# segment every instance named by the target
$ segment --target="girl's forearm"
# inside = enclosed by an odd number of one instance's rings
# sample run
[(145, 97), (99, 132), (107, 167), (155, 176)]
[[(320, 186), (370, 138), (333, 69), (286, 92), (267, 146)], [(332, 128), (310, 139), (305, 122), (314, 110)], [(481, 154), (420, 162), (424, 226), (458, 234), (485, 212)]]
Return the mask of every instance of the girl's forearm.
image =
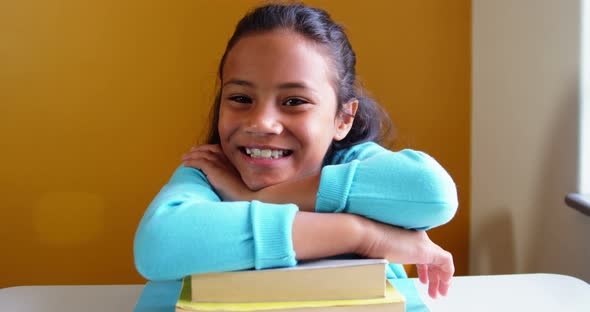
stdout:
[(321, 258), (344, 254), (356, 254), (370, 258), (383, 258), (395, 263), (413, 264), (430, 262), (428, 250), (432, 247), (432, 243), (424, 231), (407, 230), (373, 221), (357, 215), (345, 213), (325, 213), (303, 212), (296, 213), (292, 228), (292, 236), (293, 246), (298, 260)]
[(313, 259), (333, 256), (341, 254), (345, 254), (356, 253), (363, 241), (364, 231), (361, 218), (352, 214), (300, 212), (296, 214), (293, 224), (292, 231), (293, 246), (298, 260)]

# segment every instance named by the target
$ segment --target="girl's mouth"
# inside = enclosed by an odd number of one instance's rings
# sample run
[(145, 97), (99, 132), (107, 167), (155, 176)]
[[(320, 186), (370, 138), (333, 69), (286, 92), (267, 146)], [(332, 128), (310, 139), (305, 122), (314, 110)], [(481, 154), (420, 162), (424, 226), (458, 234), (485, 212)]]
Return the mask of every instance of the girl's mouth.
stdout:
[(265, 149), (245, 147), (239, 147), (240, 151), (244, 154), (251, 158), (258, 159), (276, 159), (286, 157), (292, 154), (293, 152), (292, 150), (282, 149)]

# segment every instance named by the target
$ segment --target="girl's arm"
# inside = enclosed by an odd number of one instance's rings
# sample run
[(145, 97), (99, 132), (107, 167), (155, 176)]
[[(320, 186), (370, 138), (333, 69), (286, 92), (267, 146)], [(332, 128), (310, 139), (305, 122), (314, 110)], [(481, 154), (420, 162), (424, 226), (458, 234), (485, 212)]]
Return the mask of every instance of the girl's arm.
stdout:
[(446, 223), (454, 216), (458, 204), (455, 184), (449, 175), (433, 158), (422, 152), (410, 150), (392, 152), (374, 143), (365, 143), (337, 153), (332, 165), (325, 166), (319, 174), (265, 188), (253, 194), (253, 198), (267, 202), (297, 204), (301, 210), (307, 211), (352, 213), (385, 223), (411, 229), (425, 230)]
[(429, 293), (434, 299), (439, 293), (446, 296), (454, 270), (453, 260), (451, 254), (433, 243), (424, 231), (405, 230), (400, 228), (380, 223), (352, 214), (298, 212), (293, 222), (293, 245), (298, 259), (312, 259), (341, 254), (355, 253), (370, 258), (384, 258), (391, 262), (411, 264), (417, 264), (419, 278), (421, 282), (428, 283)]
[(341, 212), (357, 214), (384, 223), (408, 229), (425, 230), (444, 224), (451, 220), (455, 213), (458, 205), (456, 186), (452, 179), (442, 166), (426, 153), (407, 149), (397, 152), (392, 152), (374, 143), (365, 143), (353, 147), (336, 155), (335, 164), (326, 166), (322, 169), (320, 184), (317, 195), (316, 212)]
[(137, 270), (146, 278), (152, 280), (165, 280), (178, 279), (193, 273), (287, 266), (296, 265), (295, 254), (292, 244), (292, 224), (298, 209), (292, 204), (281, 205), (262, 203), (257, 201), (221, 202), (201, 171), (191, 168), (180, 166), (171, 178), (148, 207), (137, 229), (134, 244), (134, 256)]
[(146, 278), (152, 280), (164, 280), (179, 279), (187, 275), (206, 272), (240, 270), (253, 268), (260, 269), (273, 267), (292, 266), (296, 264), (296, 259), (311, 259), (356, 252), (366, 237), (361, 234), (364, 229), (359, 217), (347, 214), (323, 214), (304, 212), (298, 213), (295, 204), (268, 204), (257, 201), (222, 202), (201, 171), (192, 168), (180, 166), (149, 206), (139, 224), (134, 241), (134, 253), (137, 270)]
[[(346, 212), (349, 217), (363, 216), (380, 222), (361, 218), (369, 224), (379, 224), (380, 231), (373, 231), (369, 237), (390, 237), (385, 241), (390, 245), (401, 246), (417, 233), (427, 237), (422, 231), (404, 231), (397, 227), (412, 229), (426, 229), (447, 222), (454, 214), (457, 204), (455, 185), (444, 169), (433, 159), (424, 153), (408, 150), (396, 153), (389, 151), (374, 143), (364, 143), (336, 153), (331, 161), (331, 165), (325, 166), (320, 175), (313, 175), (296, 180), (272, 186), (253, 193), (245, 187), (239, 175), (226, 159), (218, 145), (207, 145), (191, 149), (191, 153), (183, 157), (186, 165), (202, 170), (217, 192), (224, 200), (249, 200), (253, 198), (273, 203), (294, 203), (311, 211), (314, 206), (318, 212)], [(360, 253), (366, 256), (379, 255), (393, 262), (402, 263), (417, 263), (420, 279), (433, 271), (441, 272), (438, 268), (452, 266), (452, 259), (449, 254), (428, 240), (426, 246), (436, 246), (436, 248), (423, 248), (436, 252), (415, 254), (401, 253)], [(309, 244), (298, 244), (302, 248), (319, 248), (329, 254), (321, 254), (320, 257), (336, 254), (328, 251), (332, 248), (346, 248), (345, 242), (339, 243), (330, 237), (330, 233), (339, 233), (335, 231), (309, 236)], [(308, 227), (305, 233), (313, 233), (328, 224), (326, 220), (318, 223), (319, 219), (330, 218), (332, 214), (312, 214), (316, 218), (308, 222), (317, 225)], [(306, 249), (297, 249), (298, 259), (306, 259)], [(356, 235), (336, 236), (354, 241)], [(390, 235), (392, 231), (398, 233), (407, 233), (396, 239), (399, 235)], [(437, 278), (433, 278), (430, 286), (435, 285)], [(298, 231), (294, 231), (294, 235), (300, 235)], [(381, 223), (399, 226), (392, 227)], [(425, 254), (437, 255), (424, 257)], [(319, 237), (328, 238), (322, 241)], [(441, 276), (433, 272), (433, 276)], [(297, 236), (292, 239), (297, 242)]]
[[(190, 274), (207, 272), (239, 270), (255, 268), (259, 269), (295, 265), (298, 259), (322, 258), (340, 254), (357, 253), (368, 257), (381, 258), (400, 263), (421, 263), (419, 273), (423, 282), (432, 275), (429, 287), (444, 287), (444, 283), (432, 282), (434, 276), (442, 276), (431, 272), (441, 272), (441, 268), (452, 264), (452, 258), (443, 263), (433, 262), (446, 253), (428, 240), (420, 240), (415, 231), (408, 231), (377, 223), (352, 214), (297, 212), (297, 206), (290, 204), (265, 204), (257, 201), (247, 202), (221, 202), (201, 171), (181, 166), (152, 202), (143, 217), (137, 230), (134, 243), (134, 252), (136, 267), (143, 276), (151, 280), (162, 280), (179, 279)], [(441, 288), (439, 292), (447, 291)]]

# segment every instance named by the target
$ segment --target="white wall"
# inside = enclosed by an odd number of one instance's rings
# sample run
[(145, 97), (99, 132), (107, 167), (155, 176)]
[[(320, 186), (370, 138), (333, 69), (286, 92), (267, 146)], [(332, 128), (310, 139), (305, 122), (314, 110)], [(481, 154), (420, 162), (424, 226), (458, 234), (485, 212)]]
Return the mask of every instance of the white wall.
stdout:
[(577, 189), (580, 52), (580, 0), (474, 0), (473, 4), (472, 187), (470, 246), (470, 274), (487, 274), (547, 272), (572, 275), (590, 282), (590, 218), (566, 206), (563, 199), (564, 195)]
[[(578, 179), (578, 193), (586, 194), (590, 194), (590, 0), (582, 0), (582, 47), (581, 51), (583, 56), (581, 59), (581, 65), (582, 71), (581, 76), (580, 95), (582, 100), (579, 121), (580, 119), (580, 135), (579, 139), (580, 151), (580, 157), (579, 165), (580, 167)], [(586, 119), (586, 123), (581, 121)]]

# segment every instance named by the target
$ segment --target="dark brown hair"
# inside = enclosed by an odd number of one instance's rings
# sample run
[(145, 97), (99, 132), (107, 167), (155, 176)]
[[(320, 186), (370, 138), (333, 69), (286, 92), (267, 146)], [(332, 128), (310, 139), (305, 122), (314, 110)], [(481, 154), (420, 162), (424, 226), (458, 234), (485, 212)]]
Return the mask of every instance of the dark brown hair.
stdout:
[[(335, 151), (368, 141), (380, 143), (392, 137), (392, 124), (389, 117), (379, 104), (366, 95), (356, 78), (356, 56), (342, 26), (334, 22), (326, 11), (298, 4), (268, 4), (257, 8), (250, 12), (241, 19), (228, 43), (218, 69), (219, 81), (222, 81), (222, 72), (228, 53), (241, 38), (248, 35), (282, 29), (293, 31), (318, 44), (329, 51), (335, 73), (335, 77), (338, 111), (342, 111), (342, 106), (352, 100), (357, 99), (359, 103), (352, 127), (346, 137), (340, 141), (333, 141), (328, 153), (327, 158)], [(208, 137), (208, 144), (220, 144), (218, 129), (221, 90), (218, 89), (211, 115), (211, 122)]]

